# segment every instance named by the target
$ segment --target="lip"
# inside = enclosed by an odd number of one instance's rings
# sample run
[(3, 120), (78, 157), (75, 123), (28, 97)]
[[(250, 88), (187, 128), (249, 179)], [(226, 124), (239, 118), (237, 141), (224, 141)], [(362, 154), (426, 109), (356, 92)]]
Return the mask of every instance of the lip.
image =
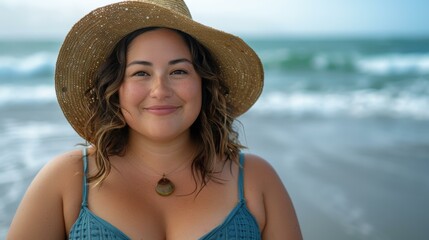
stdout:
[(173, 113), (179, 109), (180, 108), (179, 106), (167, 105), (153, 105), (155, 106), (151, 106), (144, 108), (144, 110), (150, 113), (156, 115), (161, 115), (159, 116), (166, 115)]

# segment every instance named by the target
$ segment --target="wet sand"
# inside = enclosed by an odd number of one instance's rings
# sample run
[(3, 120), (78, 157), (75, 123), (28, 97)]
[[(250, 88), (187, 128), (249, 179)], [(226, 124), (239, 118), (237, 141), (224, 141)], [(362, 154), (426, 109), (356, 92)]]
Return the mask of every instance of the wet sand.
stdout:
[[(250, 148), (245, 151), (258, 154), (266, 159), (275, 167), (285, 184), (294, 203), (305, 239), (332, 240), (348, 239), (395, 240), (405, 239), (424, 240), (428, 235), (429, 209), (426, 205), (429, 200), (429, 176), (426, 172), (429, 168), (429, 121), (366, 118), (362, 119), (276, 116), (258, 114), (251, 111), (240, 119), (246, 129), (240, 133), (242, 142)], [(1, 107), (3, 113), (0, 118), (0, 147), (0, 239), (4, 238), (16, 208), (29, 183), (40, 168), (53, 157), (61, 152), (76, 148), (75, 144), (82, 142), (65, 120), (57, 105), (52, 103), (33, 106), (23, 106), (11, 108)]]
[(393, 240), (408, 239), (427, 239), (429, 232), (426, 225), (429, 221), (429, 209), (426, 205), (429, 201), (429, 174), (429, 122), (398, 119), (348, 119), (298, 118), (263, 116), (250, 114), (241, 120), (246, 127), (246, 138), (251, 151), (265, 157), (276, 168), (283, 180), (294, 202), (305, 239), (389, 239)]

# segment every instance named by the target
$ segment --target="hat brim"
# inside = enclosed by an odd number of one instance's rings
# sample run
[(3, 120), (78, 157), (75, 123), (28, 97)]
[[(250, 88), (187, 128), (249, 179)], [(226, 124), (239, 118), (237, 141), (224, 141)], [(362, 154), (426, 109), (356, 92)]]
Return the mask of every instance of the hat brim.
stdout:
[(88, 107), (90, 101), (84, 94), (92, 85), (96, 72), (100, 66), (111, 53), (116, 45), (123, 37), (136, 30), (148, 27), (165, 27), (180, 30), (192, 36), (208, 49), (211, 53), (220, 70), (221, 78), (225, 81), (230, 91), (226, 99), (232, 107), (234, 116), (238, 116), (247, 111), (256, 101), (262, 92), (263, 84), (263, 69), (261, 61), (255, 52), (241, 39), (235, 36), (201, 24), (184, 15), (153, 4), (135, 1), (129, 1), (109, 5), (97, 9), (85, 16), (74, 25), (66, 37), (60, 50), (57, 61), (55, 73), (55, 86), (58, 102), (66, 118), (79, 135), (83, 137), (83, 129), (91, 114)]

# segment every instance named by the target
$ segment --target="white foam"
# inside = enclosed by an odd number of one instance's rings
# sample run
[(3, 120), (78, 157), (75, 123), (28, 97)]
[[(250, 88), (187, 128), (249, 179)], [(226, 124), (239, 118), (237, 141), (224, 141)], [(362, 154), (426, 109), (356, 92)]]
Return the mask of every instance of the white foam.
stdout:
[(429, 53), (424, 53), (422, 54), (392, 54), (369, 57), (364, 57), (356, 61), (355, 65), (358, 70), (365, 73), (380, 75), (397, 74), (412, 73), (425, 74), (429, 73)]
[(54, 86), (50, 85), (23, 86), (17, 85), (0, 85), (0, 106), (3, 105), (13, 103), (43, 103), (56, 101), (56, 98)]
[[(46, 119), (45, 121), (32, 121), (18, 122), (13, 119), (7, 119), (2, 122), (2, 131), (0, 141), (0, 146), (13, 146), (13, 149), (21, 149), (24, 151), (9, 151), (9, 148), (0, 149), (4, 161), (0, 162), (0, 172), (5, 171), (12, 171), (16, 170), (17, 165), (23, 166), (27, 169), (37, 169), (46, 162), (43, 161), (48, 159), (52, 153), (51, 149), (60, 148), (62, 144), (58, 145), (57, 144), (63, 141), (67, 149), (68, 144), (74, 144), (81, 139), (76, 137), (76, 134), (68, 124), (61, 122), (54, 122), (50, 119)], [(14, 179), (19, 176), (6, 177), (2, 172), (0, 179), (0, 183), (9, 179)]]
[(10, 56), (0, 56), (0, 77), (12, 77), (23, 76), (25, 77), (42, 74), (53, 74), (56, 58), (54, 54), (46, 52), (39, 52), (31, 55), (27, 55), (22, 57)]
[(384, 116), (403, 117), (418, 119), (429, 119), (429, 96), (420, 96), (406, 93), (397, 95), (391, 94), (387, 92), (377, 92), (369, 90), (362, 90), (349, 93), (320, 93), (298, 92), (290, 93), (278, 92), (274, 92), (263, 95), (251, 111), (265, 114), (270, 113), (297, 115), (318, 115), (325, 116), (346, 115), (354, 117)]

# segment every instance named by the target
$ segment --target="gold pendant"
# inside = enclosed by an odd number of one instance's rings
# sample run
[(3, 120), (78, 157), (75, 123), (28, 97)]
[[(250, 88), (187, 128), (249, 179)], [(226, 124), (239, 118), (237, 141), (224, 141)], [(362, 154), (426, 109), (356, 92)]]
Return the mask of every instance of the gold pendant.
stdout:
[(175, 188), (174, 184), (167, 178), (166, 179), (165, 174), (158, 182), (155, 189), (158, 194), (162, 196), (167, 196), (171, 195), (174, 192)]

